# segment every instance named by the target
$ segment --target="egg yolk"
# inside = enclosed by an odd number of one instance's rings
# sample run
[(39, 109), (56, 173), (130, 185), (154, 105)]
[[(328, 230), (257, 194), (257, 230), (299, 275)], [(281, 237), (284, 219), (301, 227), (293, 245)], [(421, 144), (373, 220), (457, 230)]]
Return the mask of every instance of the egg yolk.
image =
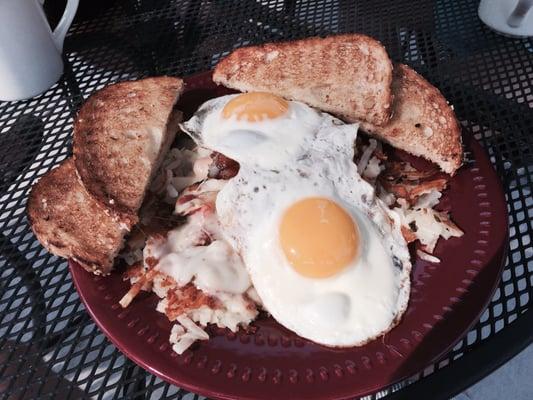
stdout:
[(259, 92), (243, 93), (235, 97), (226, 104), (222, 111), (223, 118), (228, 119), (235, 116), (237, 120), (246, 120), (250, 122), (262, 121), (264, 119), (273, 119), (281, 116), (287, 113), (288, 107), (288, 102), (282, 98), (269, 93)]
[(312, 278), (324, 278), (332, 276), (344, 269), (357, 255), (359, 250), (359, 231), (355, 222), (347, 212), (335, 202), (325, 198), (314, 197), (301, 200), (288, 207), (282, 218), (279, 230), (279, 235), (281, 246), (286, 257), (294, 270), (304, 276)]

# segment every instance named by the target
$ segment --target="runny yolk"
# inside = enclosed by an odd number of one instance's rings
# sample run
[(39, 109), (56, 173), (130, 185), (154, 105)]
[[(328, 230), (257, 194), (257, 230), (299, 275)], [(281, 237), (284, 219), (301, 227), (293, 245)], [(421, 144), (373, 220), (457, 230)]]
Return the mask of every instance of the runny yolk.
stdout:
[(287, 113), (288, 107), (288, 102), (282, 98), (269, 93), (259, 92), (243, 93), (235, 97), (226, 104), (222, 111), (223, 118), (228, 119), (235, 116), (237, 120), (246, 120), (250, 122), (262, 121), (264, 119), (273, 119), (281, 116)]
[(359, 250), (359, 231), (355, 222), (347, 212), (336, 203), (326, 198), (313, 197), (301, 200), (290, 206), (285, 212), (282, 218), (279, 230), (280, 243), (284, 253), (294, 270), (304, 276), (312, 278), (324, 278), (332, 276), (344, 269), (357, 255)]

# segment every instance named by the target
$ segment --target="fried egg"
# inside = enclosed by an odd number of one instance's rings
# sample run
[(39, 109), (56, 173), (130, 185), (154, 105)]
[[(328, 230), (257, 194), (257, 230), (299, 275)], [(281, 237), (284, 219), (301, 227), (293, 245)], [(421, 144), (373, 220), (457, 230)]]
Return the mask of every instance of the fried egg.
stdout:
[[(398, 216), (376, 197), (373, 188), (359, 176), (353, 161), (357, 124), (345, 125), (335, 118), (297, 103), (304, 120), (299, 128), (286, 112), (278, 115), (259, 111), (263, 119), (229, 117), (232, 123), (213, 125), (207, 120), (220, 121), (228, 118), (227, 106), (238, 97), (216, 99), (216, 107), (203, 108), (193, 123), (186, 123), (185, 127), (198, 144), (220, 152), (238, 161), (240, 165), (239, 173), (227, 183), (217, 196), (216, 209), (222, 232), (228, 242), (240, 254), (263, 305), (279, 323), (303, 337), (326, 346), (348, 346), (361, 345), (391, 329), (403, 314), (407, 305), (410, 284), (409, 277), (411, 266), (407, 246), (401, 234)], [(233, 132), (241, 129), (241, 121), (246, 123), (245, 131), (265, 138), (252, 146), (245, 138), (241, 146), (233, 141)], [(279, 156), (271, 158), (259, 153), (261, 148), (268, 148), (270, 153)], [(251, 114), (258, 114), (253, 106), (244, 107)], [(287, 111), (294, 103), (288, 102)]]
[(320, 113), (302, 103), (296, 102), (290, 102), (268, 93), (255, 92), (238, 95), (228, 95), (213, 99), (203, 104), (191, 119), (183, 124), (184, 131), (191, 133), (196, 142), (209, 149), (215, 149), (229, 158), (238, 159), (244, 163), (257, 165), (262, 168), (273, 168), (283, 165), (293, 158), (299, 150), (305, 147), (304, 143), (318, 128), (322, 119)]

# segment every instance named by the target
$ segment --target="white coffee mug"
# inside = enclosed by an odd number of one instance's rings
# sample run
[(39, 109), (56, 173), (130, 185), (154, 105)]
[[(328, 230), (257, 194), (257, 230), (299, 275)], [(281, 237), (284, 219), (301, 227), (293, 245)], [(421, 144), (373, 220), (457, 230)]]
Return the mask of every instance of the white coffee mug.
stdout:
[(514, 37), (526, 37), (533, 36), (533, 0), (481, 0), (479, 5), (478, 14), (481, 20), (492, 29), (502, 34)]
[(65, 11), (55, 30), (52, 32), (43, 10), (41, 0), (0, 0), (0, 100), (10, 101), (30, 98), (45, 91), (58, 81), (63, 72), (62, 51), (64, 39), (75, 15), (80, 0), (68, 0)]

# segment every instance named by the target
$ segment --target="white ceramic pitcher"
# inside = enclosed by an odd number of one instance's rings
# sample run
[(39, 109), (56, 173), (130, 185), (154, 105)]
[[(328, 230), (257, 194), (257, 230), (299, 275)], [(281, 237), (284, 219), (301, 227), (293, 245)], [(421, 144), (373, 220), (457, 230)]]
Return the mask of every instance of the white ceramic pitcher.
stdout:
[(68, 0), (65, 11), (55, 30), (52, 32), (42, 7), (42, 0), (0, 0), (0, 100), (9, 101), (25, 99), (32, 97), (45, 91), (58, 81), (63, 72), (63, 64), (61, 55), (64, 39), (75, 15), (80, 0)]

